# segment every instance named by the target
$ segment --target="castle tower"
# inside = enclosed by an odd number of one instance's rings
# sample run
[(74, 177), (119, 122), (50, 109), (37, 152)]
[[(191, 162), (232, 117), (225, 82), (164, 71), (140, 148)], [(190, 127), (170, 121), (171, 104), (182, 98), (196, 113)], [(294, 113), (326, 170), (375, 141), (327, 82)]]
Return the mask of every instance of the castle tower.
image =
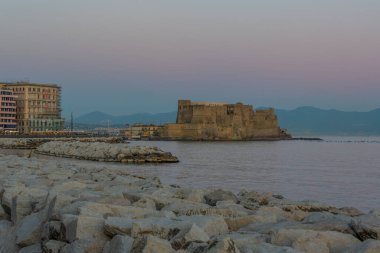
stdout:
[(190, 100), (178, 100), (178, 104), (177, 117), (176, 123), (179, 124), (191, 123), (193, 111)]

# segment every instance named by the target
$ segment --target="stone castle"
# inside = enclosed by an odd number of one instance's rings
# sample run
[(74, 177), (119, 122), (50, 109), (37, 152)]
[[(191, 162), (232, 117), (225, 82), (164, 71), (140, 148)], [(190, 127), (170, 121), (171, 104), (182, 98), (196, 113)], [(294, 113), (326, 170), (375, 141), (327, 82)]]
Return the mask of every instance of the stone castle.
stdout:
[(245, 105), (241, 103), (231, 104), (223, 103), (193, 102), (189, 100), (179, 100), (176, 124), (166, 124), (161, 131), (161, 138), (169, 140), (251, 140), (288, 139), (292, 137), (279, 127), (277, 119), (274, 109), (267, 109), (253, 110), (252, 105)]

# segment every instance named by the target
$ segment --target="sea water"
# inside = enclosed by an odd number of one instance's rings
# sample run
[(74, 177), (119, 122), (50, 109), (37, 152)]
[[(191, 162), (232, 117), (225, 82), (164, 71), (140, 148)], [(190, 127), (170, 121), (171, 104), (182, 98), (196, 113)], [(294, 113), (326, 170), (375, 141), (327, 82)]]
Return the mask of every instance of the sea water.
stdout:
[[(159, 177), (163, 183), (180, 185), (185, 187), (206, 188), (222, 188), (231, 190), (235, 192), (242, 190), (278, 193), (293, 200), (316, 200), (339, 207), (352, 206), (365, 211), (375, 208), (380, 208), (380, 137), (322, 137), (324, 141), (290, 141), (246, 142), (181, 142), (159, 141), (134, 141), (129, 145), (150, 145), (157, 146), (176, 155), (181, 162), (174, 164), (148, 164), (142, 165), (111, 163), (106, 163), (33, 155), (41, 159), (54, 159), (58, 161), (65, 160), (70, 163), (91, 165), (98, 168), (121, 168), (136, 174)], [(0, 150), (1, 153), (11, 154), (18, 153), (13, 150)], [(19, 155), (28, 155), (30, 151), (18, 151)]]

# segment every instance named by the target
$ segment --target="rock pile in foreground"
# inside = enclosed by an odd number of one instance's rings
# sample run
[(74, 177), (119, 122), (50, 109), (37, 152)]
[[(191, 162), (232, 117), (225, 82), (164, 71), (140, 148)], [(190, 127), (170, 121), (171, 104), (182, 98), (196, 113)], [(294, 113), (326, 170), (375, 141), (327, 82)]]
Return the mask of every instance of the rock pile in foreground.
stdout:
[(36, 153), (53, 156), (72, 158), (97, 161), (117, 162), (128, 163), (165, 163), (178, 162), (178, 158), (174, 156), (169, 152), (165, 152), (156, 147), (132, 146), (126, 144), (118, 143), (114, 144), (97, 142), (85, 142), (75, 141), (71, 142), (51, 141), (41, 145), (37, 148)]
[(147, 178), (129, 174), (123, 170), (94, 168), (87, 165), (72, 165), (66, 160), (54, 161), (22, 158), (0, 155), (0, 253), (127, 253), (151, 253), (155, 252), (170, 253), (249, 253), (262, 252), (277, 253), (282, 252), (361, 253), (380, 252), (380, 210), (374, 210), (365, 215), (353, 208), (337, 208), (314, 202), (307, 201), (299, 202), (289, 200), (279, 195), (243, 191), (237, 194), (224, 190), (202, 190), (162, 184), (158, 178)]
[(11, 149), (35, 149), (42, 144), (47, 142), (54, 141), (58, 141), (69, 142), (73, 141), (82, 142), (93, 142), (116, 143), (123, 143), (124, 139), (120, 137), (82, 137), (80, 138), (0, 138), (0, 148)]

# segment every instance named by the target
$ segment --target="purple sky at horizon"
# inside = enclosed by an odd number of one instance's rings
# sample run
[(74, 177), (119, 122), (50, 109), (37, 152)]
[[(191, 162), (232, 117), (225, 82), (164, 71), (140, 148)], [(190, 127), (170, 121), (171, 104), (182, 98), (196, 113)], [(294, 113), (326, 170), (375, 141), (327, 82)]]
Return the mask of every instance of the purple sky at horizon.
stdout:
[(379, 108), (380, 86), (380, 0), (357, 1), (351, 0), (298, 0), (280, 1), (236, 0), (182, 1), (174, 0), (148, 1), (97, 0), (65, 1), (39, 0), (2, 0), (0, 4), (0, 81), (14, 81), (27, 79), (33, 82), (58, 83), (63, 87), (63, 107), (65, 116), (73, 111), (77, 115), (97, 110), (117, 115), (139, 112), (164, 112), (176, 110), (177, 99), (184, 98), (199, 100), (235, 102), (240, 101), (258, 106), (270, 106), (287, 109), (308, 105), (329, 109), (364, 111)]

